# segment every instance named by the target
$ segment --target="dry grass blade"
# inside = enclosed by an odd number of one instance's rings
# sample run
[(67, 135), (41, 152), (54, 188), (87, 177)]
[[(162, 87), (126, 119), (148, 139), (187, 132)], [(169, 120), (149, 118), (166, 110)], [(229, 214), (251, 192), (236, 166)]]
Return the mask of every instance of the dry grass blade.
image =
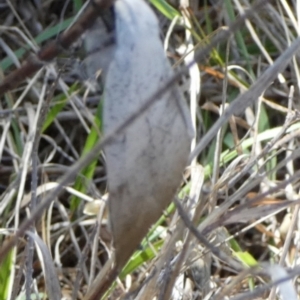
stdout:
[(31, 232), (27, 232), (28, 235), (33, 239), (36, 244), (39, 251), (38, 252), (40, 255), (40, 259), (42, 263), (44, 273), (47, 292), (47, 293), (49, 300), (54, 300), (61, 299), (62, 295), (60, 287), (60, 284), (58, 280), (57, 273), (55, 268), (54, 263), (48, 248), (42, 239), (36, 234)]
[[(281, 285), (283, 289), (282, 288), (283, 293), (281, 296), (287, 295), (292, 297), (291, 299), (297, 299), (297, 297), (293, 298), (295, 296), (295, 292), (294, 288), (290, 283), (293, 278), (299, 276), (300, 272), (300, 268), (296, 267), (288, 272), (282, 268), (277, 265), (271, 265), (263, 263), (261, 267), (265, 270), (261, 270), (257, 267), (251, 268), (244, 271), (238, 278), (241, 280), (242, 277), (248, 275), (261, 274), (266, 274), (272, 278), (272, 282), (264, 285), (263, 287), (259, 287), (252, 291), (246, 292), (233, 297), (230, 299), (237, 300), (241, 300), (264, 299), (269, 299), (263, 296), (267, 290)], [(214, 299), (220, 300), (224, 298), (217, 297)], [(278, 274), (274, 274), (274, 270), (276, 270)], [(285, 299), (289, 299), (291, 298), (283, 298)]]
[(231, 103), (224, 113), (210, 129), (207, 133), (202, 139), (190, 156), (190, 160), (199, 155), (214, 137), (218, 131), (229, 119), (233, 115), (238, 115), (244, 112), (246, 108), (255, 102), (263, 93), (266, 89), (274, 80), (277, 76), (278, 73), (282, 72), (287, 65), (291, 60), (293, 56), (299, 50), (300, 46), (300, 38), (297, 38), (276, 60), (273, 65), (268, 68), (258, 79), (251, 87), (248, 91), (241, 95)]
[(210, 250), (213, 254), (222, 260), (226, 262), (237, 270), (242, 272), (243, 268), (242, 265), (228, 256), (225, 252), (218, 248), (212, 245), (197, 229), (193, 224), (186, 212), (184, 210), (181, 204), (178, 200), (179, 199), (175, 199), (174, 201), (178, 210), (180, 216), (186, 226), (191, 232), (198, 240), (201, 244), (205, 245), (206, 248)]
[(28, 77), (30, 77), (47, 63), (56, 57), (62, 50), (67, 49), (89, 28), (93, 25), (98, 16), (100, 15), (102, 10), (108, 9), (112, 4), (114, 0), (92, 0), (83, 15), (76, 21), (73, 26), (61, 35), (57, 41), (54, 41), (40, 51), (37, 56), (32, 56), (25, 62), (21, 68), (13, 72), (4, 79), (0, 84), (0, 96), (7, 92), (15, 87)]

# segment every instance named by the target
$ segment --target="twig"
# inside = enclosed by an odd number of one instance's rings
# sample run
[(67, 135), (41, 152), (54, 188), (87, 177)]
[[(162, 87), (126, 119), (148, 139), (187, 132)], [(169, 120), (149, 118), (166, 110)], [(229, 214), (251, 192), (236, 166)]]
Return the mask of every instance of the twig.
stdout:
[(114, 0), (92, 0), (89, 4), (86, 10), (78, 20), (56, 40), (51, 42), (46, 46), (35, 56), (29, 58), (25, 62), (21, 68), (14, 71), (6, 77), (0, 85), (0, 96), (6, 92), (12, 89), (18, 85), (28, 77), (32, 76), (35, 73), (40, 69), (47, 63), (48, 63), (64, 50), (69, 48), (83, 33), (93, 25), (98, 16), (111, 6)]
[(242, 271), (244, 269), (242, 265), (238, 262), (227, 255), (225, 252), (211, 244), (204, 236), (195, 226), (190, 219), (187, 213), (186, 213), (178, 199), (175, 198), (174, 201), (175, 204), (179, 215), (186, 226), (190, 231), (198, 240), (201, 244), (202, 244), (208, 249), (217, 257), (221, 260), (225, 262), (236, 270), (238, 271)]
[(86, 295), (85, 294), (84, 300), (97, 300), (102, 298), (102, 297), (116, 279), (120, 271), (117, 267), (118, 266), (111, 267), (112, 260), (110, 259), (105, 265), (97, 277)]

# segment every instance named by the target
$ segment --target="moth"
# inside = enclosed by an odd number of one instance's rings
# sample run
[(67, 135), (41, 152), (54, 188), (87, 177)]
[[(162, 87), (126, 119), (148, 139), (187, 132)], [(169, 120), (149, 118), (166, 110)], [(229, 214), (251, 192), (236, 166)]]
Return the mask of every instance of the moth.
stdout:
[[(174, 86), (154, 101), (156, 102), (121, 134), (117, 135), (112, 143), (105, 147), (105, 151), (109, 196), (108, 202), (110, 215), (110, 221), (114, 244), (116, 265), (120, 268), (125, 264), (146, 234), (149, 228), (161, 215), (163, 211), (171, 202), (181, 181), (183, 171), (186, 166), (190, 150), (190, 143), (193, 136), (193, 130), (187, 105), (178, 87)], [(116, 125), (125, 120), (172, 76), (173, 71), (164, 51), (159, 35), (159, 25), (156, 15), (144, 0), (118, 0), (115, 4), (115, 48), (113, 58), (108, 69), (105, 85), (103, 116), (104, 133), (108, 134), (114, 129)]]

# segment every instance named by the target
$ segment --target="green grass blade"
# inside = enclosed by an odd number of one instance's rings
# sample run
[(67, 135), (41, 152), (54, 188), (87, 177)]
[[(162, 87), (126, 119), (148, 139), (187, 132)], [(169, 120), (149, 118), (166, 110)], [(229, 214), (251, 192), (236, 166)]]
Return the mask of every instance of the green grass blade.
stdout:
[[(52, 103), (56, 103), (55, 104), (50, 110), (48, 113), (42, 129), (42, 132), (44, 132), (53, 122), (57, 116), (63, 109), (67, 103), (68, 101), (68, 97), (64, 94), (60, 94), (52, 99)], [(68, 91), (68, 95), (69, 93), (70, 95), (75, 92), (76, 92), (77, 88), (77, 84), (73, 84)]]
[[(280, 126), (265, 131), (259, 134), (258, 133), (257, 140), (259, 142), (266, 142), (277, 136), (282, 129), (282, 127)], [(236, 158), (238, 154), (236, 150), (230, 150), (228, 149), (223, 152), (222, 152), (220, 160), (220, 166), (223, 166), (231, 161), (235, 158)], [(254, 142), (254, 138), (252, 137), (247, 139), (242, 142), (241, 146), (244, 151), (251, 147), (252, 146)], [(209, 178), (211, 174), (212, 170), (212, 166), (211, 164), (207, 164), (204, 169), (205, 178)], [(296, 123), (289, 127), (287, 131), (288, 133), (299, 129), (300, 128), (300, 124)]]
[[(47, 29), (35, 38), (35, 42), (39, 45), (44, 42), (56, 36), (62, 31), (66, 29), (72, 22), (74, 18), (69, 18), (59, 24)], [(0, 68), (4, 71), (8, 68), (13, 64), (11, 58), (7, 57), (0, 61)], [(28, 47), (24, 47), (26, 48), (21, 48), (15, 51), (15, 54), (18, 59), (21, 59), (26, 52), (31, 49)]]
[(234, 254), (242, 263), (244, 265), (248, 267), (256, 266), (258, 263), (256, 259), (248, 252), (238, 251), (240, 252), (234, 252)]
[[(85, 145), (83, 149), (82, 154), (83, 155), (87, 154), (96, 144), (100, 137), (99, 135), (101, 131), (102, 123), (102, 109), (103, 101), (100, 100), (97, 109), (96, 115), (94, 121), (94, 127), (92, 127), (90, 133), (87, 138)], [(86, 191), (87, 182), (93, 178), (98, 158), (95, 158), (88, 166), (84, 168), (79, 176), (77, 176), (74, 187), (78, 191), (85, 193)], [(81, 200), (77, 196), (72, 196), (71, 201), (71, 211), (74, 212), (79, 205)]]
[(159, 241), (151, 245), (154, 247), (147, 247), (145, 250), (136, 252), (132, 257), (131, 259), (127, 264), (122, 271), (119, 278), (123, 279), (129, 274), (131, 273), (143, 264), (152, 259), (156, 256), (152, 249), (154, 248), (157, 252), (162, 246), (164, 241), (163, 240), (159, 240)]
[(13, 279), (13, 273), (12, 271), (14, 267), (13, 265), (14, 249), (8, 253), (8, 254), (1, 265), (0, 266), (0, 300), (9, 299), (9, 291), (11, 283)]
[[(251, 66), (250, 62), (250, 58), (246, 44), (244, 40), (243, 33), (242, 35), (241, 31), (236, 31), (236, 33), (235, 35), (237, 44), (240, 51), (243, 55), (246, 61), (247, 67), (248, 72), (251, 74), (252, 78), (255, 78), (255, 76), (253, 72), (253, 68)], [(231, 0), (225, 0), (225, 4), (227, 12), (231, 22), (234, 22), (236, 19), (233, 6)]]
[[(11, 129), (10, 131), (13, 138), (12, 137), (14, 151), (20, 156), (22, 156), (23, 150), (23, 139), (22, 139), (20, 130), (18, 122), (14, 116), (11, 120)], [(13, 99), (10, 95), (6, 94), (5, 96), (5, 100), (7, 104), (7, 106), (11, 109), (13, 109), (14, 104)]]
[(169, 19), (172, 20), (177, 16), (180, 16), (180, 13), (170, 5), (164, 0), (150, 0), (151, 4), (157, 8), (161, 13)]
[(83, 5), (83, 1), (81, 0), (73, 0), (73, 6), (75, 13), (78, 13), (82, 7)]

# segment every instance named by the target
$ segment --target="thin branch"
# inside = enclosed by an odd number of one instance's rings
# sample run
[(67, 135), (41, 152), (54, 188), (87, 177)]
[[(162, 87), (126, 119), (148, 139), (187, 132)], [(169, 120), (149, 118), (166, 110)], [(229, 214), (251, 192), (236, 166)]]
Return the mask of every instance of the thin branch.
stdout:
[(233, 259), (229, 256), (223, 251), (220, 248), (216, 247), (209, 242), (202, 233), (198, 231), (198, 230), (192, 222), (179, 201), (176, 197), (174, 201), (174, 202), (178, 211), (178, 213), (185, 225), (201, 244), (205, 246), (208, 249), (217, 257), (221, 260), (225, 262), (230, 266), (236, 270), (238, 271), (242, 271), (244, 269), (242, 265), (236, 260)]
[(24, 63), (21, 68), (14, 71), (6, 77), (0, 85), (0, 96), (6, 92), (13, 89), (17, 86), (28, 77), (30, 77), (34, 74), (46, 64), (52, 60), (64, 50), (68, 49), (84, 32), (92, 26), (97, 18), (107, 9), (111, 6), (114, 0), (92, 0), (89, 4), (86, 10), (74, 24), (70, 28), (60, 35), (58, 39), (51, 42), (48, 45), (41, 49), (39, 53), (35, 56), (30, 56)]

